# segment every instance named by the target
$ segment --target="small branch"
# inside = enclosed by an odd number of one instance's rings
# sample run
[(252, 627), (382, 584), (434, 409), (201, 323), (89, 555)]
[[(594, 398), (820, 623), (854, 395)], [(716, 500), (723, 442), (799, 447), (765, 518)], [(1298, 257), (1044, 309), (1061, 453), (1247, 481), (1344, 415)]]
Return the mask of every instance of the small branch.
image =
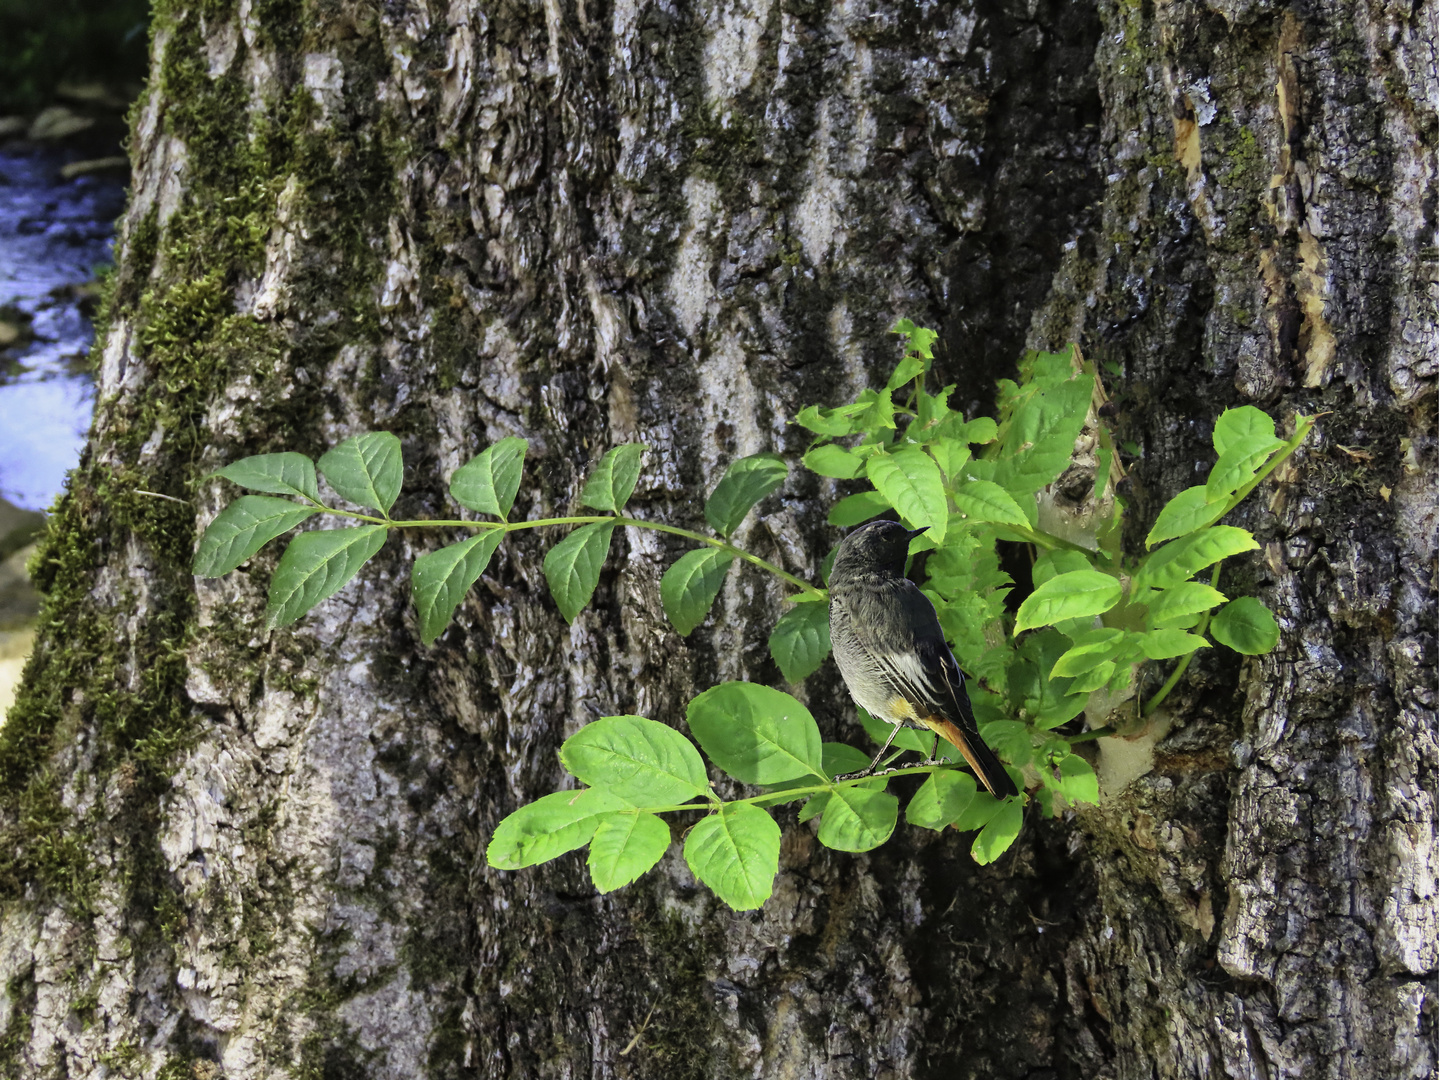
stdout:
[(175, 497), (142, 489), (132, 489), (132, 493), (144, 496), (151, 497), (180, 504), (186, 506), (193, 506), (193, 504), (185, 500)]
[(624, 1057), (634, 1050), (638, 1044), (641, 1037), (648, 1027), (651, 1017), (655, 1011), (656, 1005), (652, 1004), (646, 1016), (630, 1041), (618, 1054), (619, 1057)]

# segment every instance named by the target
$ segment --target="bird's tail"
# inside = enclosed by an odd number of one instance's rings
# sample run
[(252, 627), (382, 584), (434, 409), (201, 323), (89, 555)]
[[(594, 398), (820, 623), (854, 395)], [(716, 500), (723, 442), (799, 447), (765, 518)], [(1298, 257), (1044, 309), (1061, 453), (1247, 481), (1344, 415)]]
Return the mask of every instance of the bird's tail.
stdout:
[(990, 793), (998, 799), (1018, 794), (1017, 788), (1009, 774), (995, 755), (976, 734), (968, 734), (952, 722), (938, 716), (932, 716), (922, 720), (928, 727), (956, 747)]

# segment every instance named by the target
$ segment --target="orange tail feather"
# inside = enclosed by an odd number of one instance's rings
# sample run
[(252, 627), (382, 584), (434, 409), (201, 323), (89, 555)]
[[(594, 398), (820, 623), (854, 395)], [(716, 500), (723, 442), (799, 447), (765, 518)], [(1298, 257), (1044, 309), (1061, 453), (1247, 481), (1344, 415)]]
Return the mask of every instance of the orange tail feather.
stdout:
[(996, 756), (978, 737), (972, 739), (952, 722), (941, 717), (932, 716), (921, 719), (923, 723), (956, 748), (988, 791), (997, 798), (1004, 798), (1018, 793), (1013, 781)]

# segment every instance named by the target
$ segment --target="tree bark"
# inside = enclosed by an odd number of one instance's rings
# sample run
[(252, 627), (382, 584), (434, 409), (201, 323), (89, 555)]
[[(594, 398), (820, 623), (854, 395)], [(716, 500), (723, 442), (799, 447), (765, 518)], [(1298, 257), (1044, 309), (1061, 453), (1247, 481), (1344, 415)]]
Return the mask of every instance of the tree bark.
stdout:
[[(1368, 0), (941, 4), (672, 4), (169, 0), (156, 6), (150, 86), (133, 115), (135, 183), (101, 342), (96, 427), (36, 564), (46, 599), (38, 647), (0, 738), (0, 1061), (24, 1077), (1418, 1077), (1435, 1075), (1435, 7)], [(209, 472), (250, 452), (322, 450), (358, 430), (394, 430), (406, 447), (405, 517), (449, 515), (443, 477), (500, 436), (532, 440), (517, 515), (566, 513), (590, 464), (620, 440), (652, 447), (633, 507), (658, 521), (701, 526), (700, 498), (733, 456), (806, 446), (788, 419), (804, 404), (846, 401), (894, 362), (885, 330), (898, 315), (943, 329), (939, 369), (967, 409), (983, 409), (1022, 348), (1079, 343), (1104, 368), (1132, 449), (1129, 544), (1137, 552), (1158, 507), (1208, 466), (1212, 419), (1229, 404), (1326, 413), (1316, 436), (1237, 513), (1263, 549), (1226, 567), (1231, 594), (1256, 593), (1280, 614), (1281, 647), (1245, 663), (1219, 647), (1193, 665), (1159, 721), (1133, 739), (1098, 741), (1103, 803), (1027, 829), (1000, 863), (977, 868), (963, 836), (908, 830), (864, 857), (827, 851), (788, 813), (776, 896), (758, 913), (733, 914), (693, 880), (677, 848), (634, 886), (597, 898), (577, 855), (515, 874), (488, 869), (482, 851), (500, 817), (561, 783), (557, 746), (596, 715), (633, 712), (677, 724), (690, 697), (719, 679), (781, 680), (763, 644), (780, 602), (774, 582), (733, 569), (712, 619), (684, 640), (663, 620), (658, 578), (682, 547), (636, 529), (617, 541), (594, 604), (566, 627), (540, 573), (548, 537), (510, 537), (435, 648), (419, 645), (406, 579), (412, 558), (446, 538), (408, 531), (295, 628), (265, 634), (261, 615), (274, 553), (214, 582), (188, 574), (195, 535), (227, 497)], [(810, 579), (838, 534), (823, 523), (838, 486), (797, 471), (743, 528), (740, 543)], [(859, 738), (853, 712), (830, 665), (799, 689), (831, 738)]]

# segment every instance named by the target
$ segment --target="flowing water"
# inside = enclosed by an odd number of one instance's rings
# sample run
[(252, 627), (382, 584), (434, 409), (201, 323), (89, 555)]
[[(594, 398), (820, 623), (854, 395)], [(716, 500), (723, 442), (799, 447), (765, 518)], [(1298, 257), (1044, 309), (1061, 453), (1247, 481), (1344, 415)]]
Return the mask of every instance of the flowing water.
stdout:
[(114, 223), (124, 206), (125, 174), (102, 171), (64, 179), (61, 167), (86, 155), (83, 149), (38, 147), (31, 143), (0, 144), (0, 324), (0, 415), (0, 497), (25, 509), (46, 509), (62, 489), (66, 471), (76, 464), (90, 422), (94, 393), (88, 355), (94, 332), (91, 321), (98, 298), (94, 278), (110, 265)]

